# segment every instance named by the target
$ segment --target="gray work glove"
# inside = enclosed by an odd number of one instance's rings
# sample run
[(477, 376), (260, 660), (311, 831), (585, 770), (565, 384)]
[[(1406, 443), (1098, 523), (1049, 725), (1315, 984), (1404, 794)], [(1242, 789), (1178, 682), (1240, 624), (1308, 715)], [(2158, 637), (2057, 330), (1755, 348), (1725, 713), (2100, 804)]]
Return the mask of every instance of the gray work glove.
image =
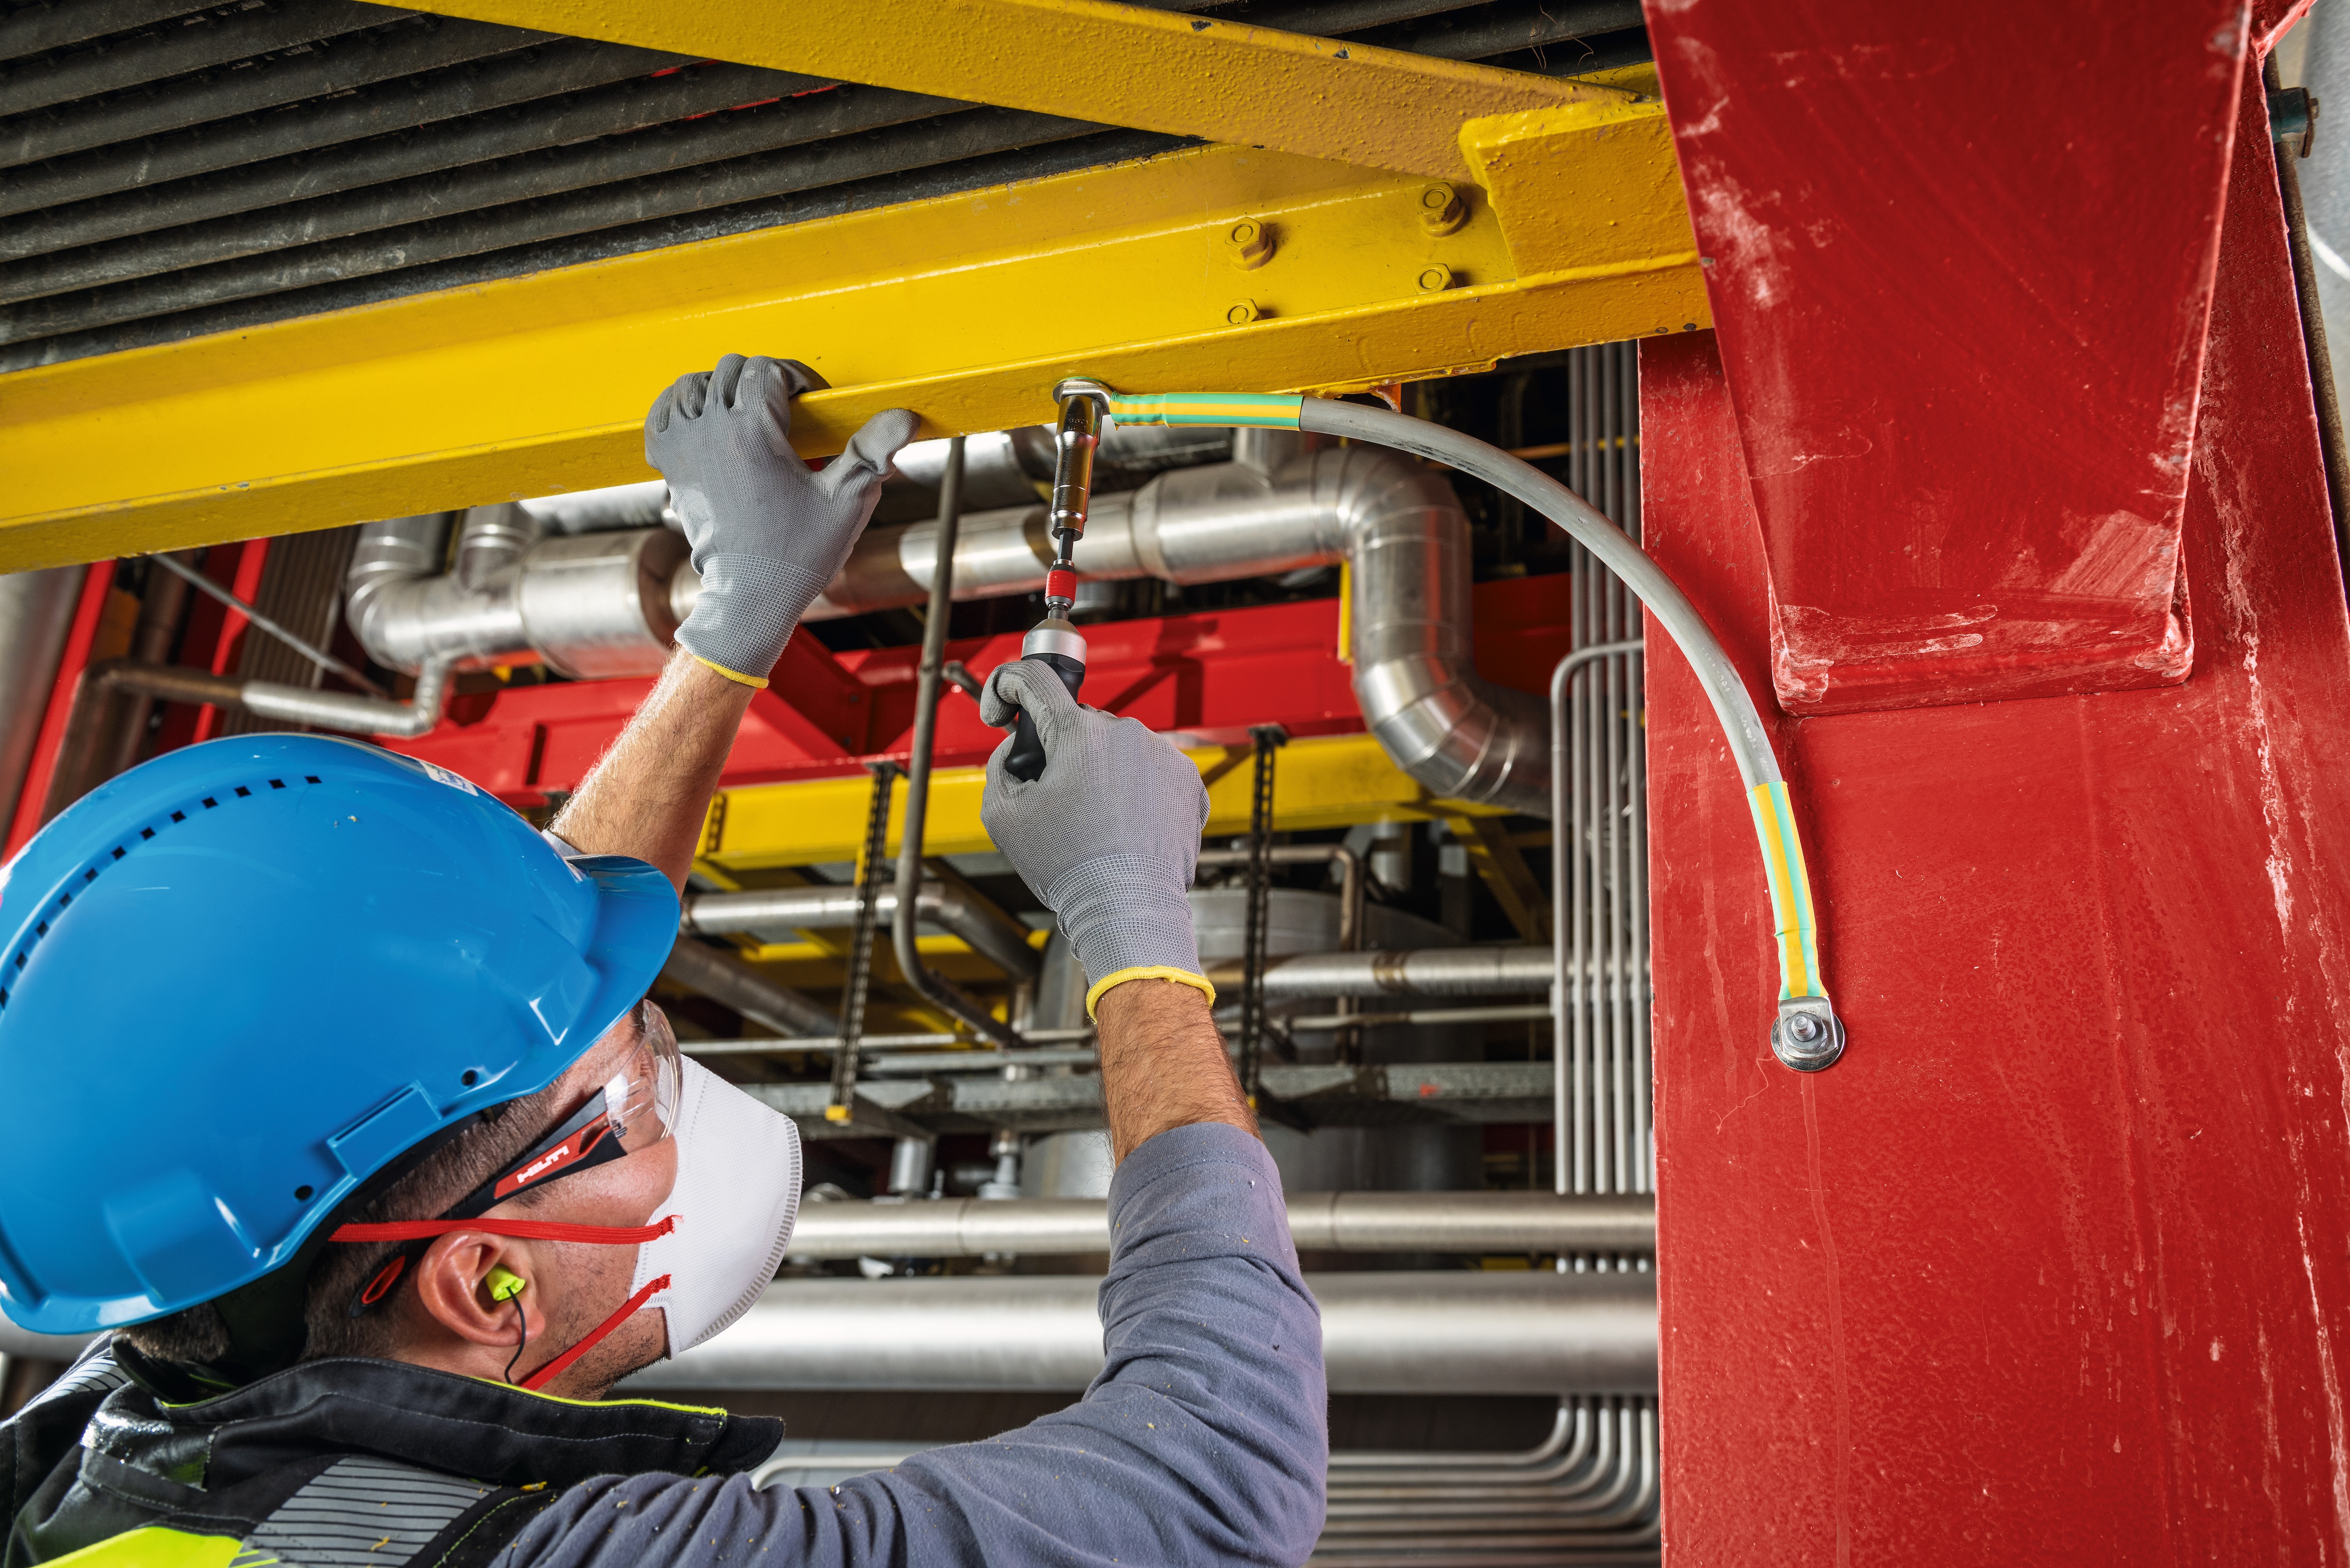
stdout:
[(1004, 775), (1009, 739), (997, 748), (987, 765), (982, 813), (983, 827), (1041, 901), (1054, 911), (1092, 983), (1128, 970), (1163, 968), (1197, 975), (1201, 967), (1188, 897), (1209, 809), (1207, 793), (1193, 763), (1139, 722), (1080, 707), (1054, 672), (1040, 663), (1014, 659), (994, 669), (982, 695), (983, 721), (1007, 729), (1024, 708), (1037, 726), (1047, 761), (1038, 779), (1024, 782)]
[(726, 355), (712, 372), (687, 375), (660, 395), (646, 418), (646, 460), (665, 476), (702, 584), (700, 597), (676, 640), (704, 661), (755, 681), (767, 678), (804, 612), (839, 572), (875, 507), (895, 453), (910, 439), (920, 421), (910, 410), (892, 410), (873, 416), (822, 472), (811, 472), (787, 441), (791, 398), (824, 382), (797, 361)]

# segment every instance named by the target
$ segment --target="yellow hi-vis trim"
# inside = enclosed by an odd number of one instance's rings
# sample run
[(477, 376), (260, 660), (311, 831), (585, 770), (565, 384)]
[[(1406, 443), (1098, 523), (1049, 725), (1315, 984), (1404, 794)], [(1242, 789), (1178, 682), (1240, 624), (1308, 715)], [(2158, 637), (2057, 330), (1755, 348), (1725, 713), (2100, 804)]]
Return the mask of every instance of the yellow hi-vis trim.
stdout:
[(160, 1526), (148, 1526), (130, 1531), (51, 1561), (52, 1568), (225, 1568), (243, 1553), (243, 1542), (233, 1536), (201, 1535)]
[(1762, 850), (1773, 913), (1783, 981), (1781, 1000), (1825, 996), (1820, 977), (1814, 910), (1802, 846), (1793, 818), (1787, 785), (1782, 780), (1751, 787), (1750, 801)]
[(1191, 986), (1203, 992), (1211, 1008), (1216, 1001), (1216, 989), (1205, 976), (1170, 966), (1136, 966), (1112, 972), (1093, 984), (1087, 993), (1085, 1002), (1088, 1020), (1095, 1019), (1097, 1002), (1110, 989), (1130, 981), (1144, 980), (1160, 980)]

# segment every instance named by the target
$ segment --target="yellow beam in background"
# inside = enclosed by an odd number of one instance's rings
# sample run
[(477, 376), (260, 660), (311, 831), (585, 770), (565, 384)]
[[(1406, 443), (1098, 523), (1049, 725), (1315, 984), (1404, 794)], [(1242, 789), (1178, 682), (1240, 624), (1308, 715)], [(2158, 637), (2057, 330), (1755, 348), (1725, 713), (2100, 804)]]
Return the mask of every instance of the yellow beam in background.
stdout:
[[(930, 434), (996, 430), (1049, 418), (1051, 385), (1076, 370), (1136, 389), (1293, 392), (1482, 369), (1498, 358), (1710, 325), (1700, 275), (1665, 146), (1617, 136), (1596, 146), (1580, 178), (1595, 200), (1609, 157), (1625, 202), (1651, 207), (1668, 191), (1677, 247), (1523, 274), (1479, 191), (1464, 185), (1465, 225), (1440, 235), (1420, 223), (1427, 182), (1244, 148), (1207, 148), (0, 376), (0, 572), (281, 533), (646, 479), (639, 421), (662, 386), (730, 351), (787, 355), (812, 362), (834, 389), (801, 399), (792, 438), (810, 458), (835, 452), (867, 416), (891, 405), (915, 408)], [(1253, 271), (1235, 267), (1228, 235), (1243, 216), (1270, 226), (1274, 254)]]
[(436, 0), (427, 8), (442, 14), (1012, 108), (1447, 179), (1469, 175), (1456, 138), (1462, 122), (1481, 117), (1627, 98), (1609, 88), (1098, 0), (702, 0), (691, 5), (629, 0)]
[[(695, 868), (731, 878), (746, 872), (850, 861), (860, 852), (872, 784), (864, 777), (841, 777), (726, 790)], [(1336, 827), (1369, 822), (1487, 817), (1501, 815), (1492, 808), (1440, 800), (1395, 765), (1370, 735), (1357, 735), (1298, 739), (1283, 747), (1276, 767), (1274, 813), (1277, 832)], [(983, 770), (943, 769), (933, 775), (925, 836), (925, 852), (941, 856), (987, 852), (994, 848), (979, 820)], [(1203, 836), (1211, 839), (1244, 834), (1251, 825), (1252, 749), (1233, 746), (1187, 751), (1208, 785), (1211, 815)], [(903, 790), (893, 797), (889, 853), (894, 856), (902, 822)]]

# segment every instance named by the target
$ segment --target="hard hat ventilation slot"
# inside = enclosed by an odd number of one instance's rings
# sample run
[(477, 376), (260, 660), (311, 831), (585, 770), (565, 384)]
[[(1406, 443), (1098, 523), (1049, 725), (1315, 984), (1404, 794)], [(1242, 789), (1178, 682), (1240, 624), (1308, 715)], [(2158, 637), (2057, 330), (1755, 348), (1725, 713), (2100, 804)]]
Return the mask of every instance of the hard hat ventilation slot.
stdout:
[[(31, 948), (50, 933), (50, 921), (45, 919), (35, 925), (30, 941), (14, 955), (14, 970), (22, 972), (28, 965)], [(107, 858), (82, 870), (83, 885), (94, 883), (100, 870), (127, 857), (130, 840), (112, 847)], [(56, 898), (59, 913), (71, 904), (74, 893), (61, 890)], [(140, 842), (155, 838), (159, 827), (149, 825), (139, 829)], [(172, 825), (188, 820), (185, 810), (172, 810), (168, 816)], [(238, 784), (234, 789), (235, 797), (252, 798), (254, 788)], [(217, 796), (207, 796), (200, 803), (207, 809), (216, 808), (221, 804)], [(282, 778), (266, 781), (272, 790), (288, 787)], [(0, 989), (0, 1010), (6, 1007), (10, 995), (5, 989)], [(322, 783), (320, 775), (303, 775), (308, 784)]]

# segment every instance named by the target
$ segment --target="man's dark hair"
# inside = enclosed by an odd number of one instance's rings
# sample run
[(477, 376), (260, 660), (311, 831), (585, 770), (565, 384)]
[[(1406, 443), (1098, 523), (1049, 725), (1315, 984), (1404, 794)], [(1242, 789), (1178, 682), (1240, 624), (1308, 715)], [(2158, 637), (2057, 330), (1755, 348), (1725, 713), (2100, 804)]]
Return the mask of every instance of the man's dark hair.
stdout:
[[(556, 1114), (559, 1082), (536, 1093), (484, 1111), (474, 1122), (371, 1199), (348, 1201), (321, 1223), (326, 1231), (346, 1224), (436, 1218), (516, 1158), (548, 1130)], [(328, 1244), (313, 1270), (304, 1302), (307, 1337), (303, 1361), (330, 1356), (385, 1356), (391, 1349), (391, 1314), (382, 1311), (350, 1316), (351, 1298), (401, 1244)], [(230, 1351), (229, 1329), (214, 1303), (204, 1303), (167, 1316), (117, 1331), (134, 1349), (153, 1359), (193, 1363), (214, 1361)]]

